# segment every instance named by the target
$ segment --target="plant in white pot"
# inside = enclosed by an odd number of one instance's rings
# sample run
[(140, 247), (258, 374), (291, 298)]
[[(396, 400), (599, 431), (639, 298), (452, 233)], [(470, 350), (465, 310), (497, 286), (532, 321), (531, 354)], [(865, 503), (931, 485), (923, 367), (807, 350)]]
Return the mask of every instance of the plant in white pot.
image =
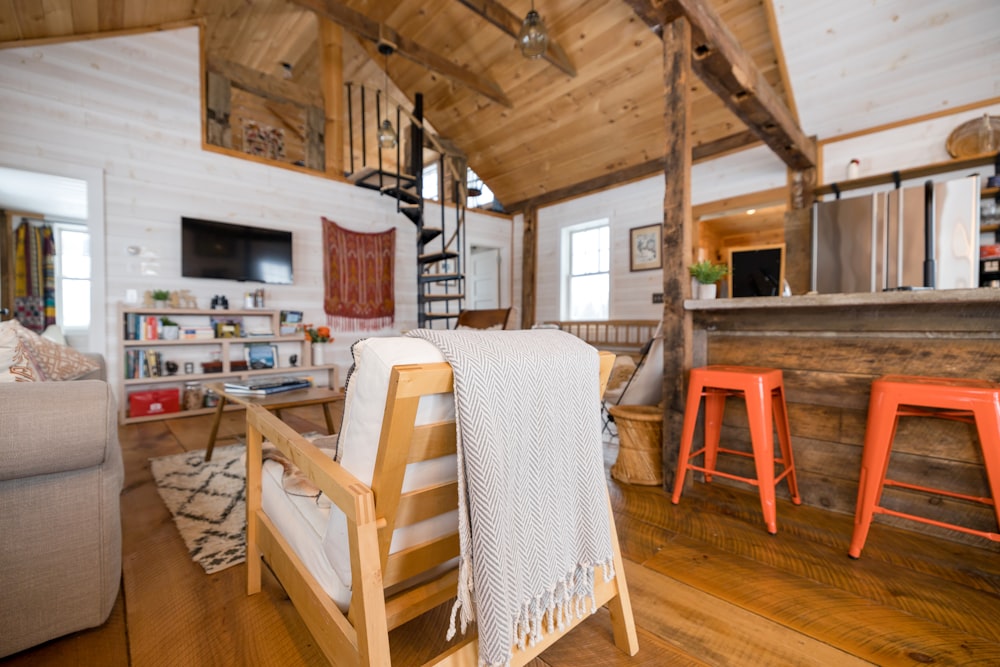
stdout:
[(161, 339), (166, 340), (179, 340), (179, 324), (168, 317), (160, 317), (161, 329)]
[(698, 294), (692, 294), (692, 298), (705, 299), (712, 299), (716, 297), (717, 291), (717, 287), (716, 283), (728, 273), (728, 267), (723, 264), (715, 264), (708, 260), (705, 260), (689, 266), (690, 275), (698, 282)]

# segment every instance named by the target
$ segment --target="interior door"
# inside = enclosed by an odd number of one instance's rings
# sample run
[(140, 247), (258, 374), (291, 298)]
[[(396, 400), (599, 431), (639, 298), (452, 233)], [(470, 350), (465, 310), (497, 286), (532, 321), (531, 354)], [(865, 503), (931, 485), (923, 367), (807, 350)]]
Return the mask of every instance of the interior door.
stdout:
[(499, 275), (500, 269), (500, 248), (478, 248), (471, 253), (471, 274), (468, 281), (470, 294), (469, 309), (494, 309), (500, 307), (499, 299), (500, 289)]

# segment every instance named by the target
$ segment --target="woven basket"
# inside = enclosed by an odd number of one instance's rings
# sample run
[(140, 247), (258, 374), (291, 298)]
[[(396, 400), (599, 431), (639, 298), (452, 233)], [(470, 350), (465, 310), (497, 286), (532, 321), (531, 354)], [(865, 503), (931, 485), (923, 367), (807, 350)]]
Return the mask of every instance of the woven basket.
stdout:
[(618, 431), (620, 443), (618, 457), (611, 469), (611, 477), (625, 483), (644, 485), (663, 485), (661, 446), (663, 409), (657, 406), (627, 406), (610, 406), (609, 411), (614, 418)]

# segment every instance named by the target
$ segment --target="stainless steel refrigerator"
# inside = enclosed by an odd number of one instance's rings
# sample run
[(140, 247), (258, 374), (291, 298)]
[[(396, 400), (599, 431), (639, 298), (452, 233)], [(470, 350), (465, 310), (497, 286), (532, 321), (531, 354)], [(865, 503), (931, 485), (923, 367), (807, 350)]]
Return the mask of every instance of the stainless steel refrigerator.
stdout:
[(814, 203), (812, 216), (813, 234), (811, 289), (819, 293), (875, 292), (890, 289), (912, 289), (928, 287), (947, 289), (977, 287), (979, 276), (979, 212), (980, 186), (978, 174), (967, 177), (869, 195)]

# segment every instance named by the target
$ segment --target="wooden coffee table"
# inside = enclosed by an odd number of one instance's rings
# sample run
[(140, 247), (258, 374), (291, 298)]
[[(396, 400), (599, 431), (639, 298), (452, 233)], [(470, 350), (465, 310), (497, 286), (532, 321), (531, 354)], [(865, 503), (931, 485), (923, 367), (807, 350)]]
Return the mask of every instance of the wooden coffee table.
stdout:
[(329, 435), (334, 433), (334, 426), (329, 404), (345, 399), (343, 390), (321, 387), (312, 387), (282, 392), (264, 396), (250, 395), (228, 392), (223, 383), (207, 383), (205, 387), (214, 391), (220, 395), (206, 449), (205, 461), (211, 460), (215, 442), (225, 406), (228, 402), (243, 406), (258, 405), (276, 413), (279, 417), (281, 409), (318, 405), (322, 405)]

